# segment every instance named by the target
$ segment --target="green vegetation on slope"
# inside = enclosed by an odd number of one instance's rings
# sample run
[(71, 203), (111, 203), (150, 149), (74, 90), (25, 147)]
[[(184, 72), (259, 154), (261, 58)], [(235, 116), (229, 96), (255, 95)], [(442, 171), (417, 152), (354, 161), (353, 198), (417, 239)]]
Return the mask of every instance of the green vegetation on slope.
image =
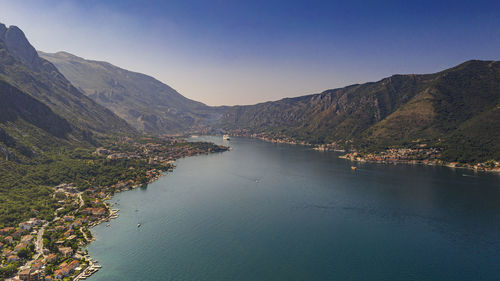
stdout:
[(498, 143), (500, 143), (498, 108), (500, 104), (500, 61), (468, 61), (456, 67), (435, 74), (419, 75), (396, 75), (374, 82), (326, 91), (320, 94), (287, 99), (248, 106), (237, 106), (229, 108), (217, 125), (221, 128), (235, 133), (252, 134), (263, 134), (270, 137), (290, 138), (315, 144), (336, 143), (339, 147), (369, 150), (381, 150), (394, 146), (407, 146), (413, 143), (437, 146), (443, 149), (442, 160), (449, 161), (474, 162), (493, 159), (500, 160)]
[(0, 180), (2, 184), (0, 188), (0, 227), (15, 224), (31, 217), (47, 219), (51, 218), (57, 205), (57, 200), (52, 198), (53, 187), (62, 183), (74, 183), (81, 191), (92, 186), (108, 186), (123, 180), (140, 178), (144, 177), (147, 170), (158, 167), (139, 159), (110, 159), (92, 154), (90, 149), (77, 148), (73, 150), (63, 149), (51, 155), (46, 155), (43, 160), (25, 164), (21, 164), (10, 161), (0, 160)]

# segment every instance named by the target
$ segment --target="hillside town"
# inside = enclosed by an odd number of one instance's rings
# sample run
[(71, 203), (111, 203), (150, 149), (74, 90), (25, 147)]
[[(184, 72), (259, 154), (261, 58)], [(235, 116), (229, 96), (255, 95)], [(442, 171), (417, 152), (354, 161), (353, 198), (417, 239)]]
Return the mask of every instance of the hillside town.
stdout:
[(227, 147), (206, 143), (188, 143), (178, 139), (170, 139), (161, 141), (144, 139), (139, 142), (128, 138), (124, 138), (106, 147), (100, 147), (95, 150), (94, 154), (110, 160), (119, 159), (140, 159), (146, 161), (153, 166), (163, 168), (154, 168), (147, 170), (143, 178), (130, 178), (108, 186), (94, 186), (83, 190), (72, 183), (63, 183), (55, 187), (52, 196), (57, 200), (59, 207), (56, 211), (52, 220), (48, 221), (42, 220), (35, 217), (21, 223), (0, 229), (0, 269), (14, 276), (5, 280), (11, 281), (68, 280), (84, 280), (102, 267), (89, 256), (84, 248), (93, 238), (89, 228), (118, 217), (119, 209), (113, 209), (107, 201), (117, 192), (137, 188), (156, 180), (174, 167), (173, 162), (180, 158), (194, 155), (226, 151)]

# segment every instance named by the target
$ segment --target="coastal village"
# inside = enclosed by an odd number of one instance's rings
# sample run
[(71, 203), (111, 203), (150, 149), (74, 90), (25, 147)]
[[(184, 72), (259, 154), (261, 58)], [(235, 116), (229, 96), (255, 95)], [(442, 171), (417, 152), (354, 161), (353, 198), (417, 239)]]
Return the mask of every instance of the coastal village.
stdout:
[(247, 129), (231, 130), (231, 135), (254, 138), (274, 143), (279, 143), (288, 144), (309, 146), (318, 151), (332, 151), (345, 154), (339, 156), (339, 158), (357, 162), (368, 162), (400, 164), (415, 164), (430, 165), (445, 166), (453, 168), (461, 168), (478, 171), (500, 172), (500, 162), (492, 160), (479, 163), (474, 163), (446, 162), (440, 159), (441, 153), (441, 149), (434, 147), (428, 147), (427, 144), (417, 141), (416, 147), (394, 147), (378, 152), (363, 152), (359, 151), (351, 144), (347, 151), (345, 146), (336, 142), (314, 145), (304, 141), (299, 141), (287, 136), (271, 135), (264, 133), (253, 133)]
[(149, 169), (143, 178), (130, 178), (109, 186), (94, 186), (83, 190), (71, 183), (62, 183), (54, 188), (53, 197), (58, 200), (59, 207), (56, 211), (52, 220), (48, 221), (42, 220), (35, 217), (16, 225), (0, 228), (0, 270), (11, 270), (14, 276), (6, 280), (10, 281), (69, 280), (84, 280), (102, 267), (89, 256), (84, 246), (93, 240), (92, 235), (89, 229), (96, 225), (118, 217), (119, 209), (113, 209), (107, 201), (114, 193), (140, 187), (156, 180), (174, 167), (173, 162), (180, 158), (195, 155), (227, 151), (227, 147), (206, 143), (190, 143), (174, 138), (160, 141), (144, 139), (140, 141), (136, 141), (129, 138), (122, 138), (105, 148), (101, 147), (95, 150), (95, 155), (111, 160), (116, 159), (141, 159), (156, 167), (162, 167)]
[(345, 159), (358, 162), (367, 162), (388, 163), (395, 164), (399, 163), (410, 164), (439, 165), (454, 168), (463, 168), (478, 171), (485, 171), (500, 172), (500, 162), (492, 160), (480, 163), (471, 164), (456, 162), (445, 162), (439, 159), (441, 151), (437, 148), (392, 148), (381, 152), (373, 153), (350, 152), (338, 157)]
[(230, 135), (234, 136), (245, 137), (264, 140), (265, 141), (275, 143), (291, 144), (298, 145), (311, 146), (311, 144), (307, 142), (303, 141), (300, 141), (290, 137), (278, 135), (272, 135), (265, 133), (254, 133), (247, 129), (240, 129), (236, 130), (232, 130), (230, 131)]

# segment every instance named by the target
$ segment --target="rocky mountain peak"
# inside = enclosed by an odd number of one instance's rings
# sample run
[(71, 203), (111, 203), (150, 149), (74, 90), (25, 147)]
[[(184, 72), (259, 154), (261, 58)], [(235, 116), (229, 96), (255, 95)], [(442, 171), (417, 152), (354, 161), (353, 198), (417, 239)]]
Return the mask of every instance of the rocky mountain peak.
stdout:
[(40, 60), (36, 51), (34, 47), (30, 44), (22, 30), (15, 26), (10, 26), (7, 28), (4, 24), (0, 24), (0, 39), (3, 40), (9, 52), (22, 61), (26, 64), (31, 66), (35, 66), (40, 64)]
[(1, 40), (4, 36), (4, 35), (7, 30), (7, 28), (4, 24), (0, 23), (0, 38)]

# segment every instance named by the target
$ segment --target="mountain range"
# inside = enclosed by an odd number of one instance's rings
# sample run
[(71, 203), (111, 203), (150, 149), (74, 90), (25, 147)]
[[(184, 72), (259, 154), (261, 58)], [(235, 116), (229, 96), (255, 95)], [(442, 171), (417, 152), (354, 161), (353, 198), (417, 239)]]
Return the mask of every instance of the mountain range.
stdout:
[(0, 153), (6, 157), (15, 157), (16, 153), (21, 153), (17, 156), (28, 156), (39, 153), (57, 144), (89, 144), (95, 142), (95, 138), (106, 134), (127, 135), (133, 135), (138, 133), (129, 124), (109, 110), (83, 94), (68, 81), (57, 69), (54, 65), (39, 56), (20, 29), (14, 26), (8, 28), (0, 23)]
[(210, 107), (202, 103), (188, 99), (183, 96), (169, 86), (149, 76), (123, 69), (106, 62), (87, 60), (65, 52), (60, 52), (53, 54), (39, 52), (40, 56), (54, 64), (65, 77), (83, 93), (100, 104), (106, 107), (125, 120), (139, 131), (151, 134), (175, 134), (198, 130), (220, 116), (218, 108)]
[(212, 107), (186, 98), (167, 85), (149, 76), (123, 69), (105, 62), (87, 60), (65, 52), (52, 54), (35, 51), (19, 28), (0, 25), (0, 151), (7, 157), (16, 153), (27, 156), (58, 142), (93, 144), (100, 135), (134, 135), (141, 133), (152, 135), (178, 134), (203, 131), (260, 134), (278, 138), (285, 137), (313, 144), (332, 144), (349, 149), (381, 150), (396, 146), (403, 147), (411, 145), (439, 147), (445, 160), (471, 162), (492, 159), (500, 160), (500, 62), (471, 60), (449, 69), (433, 74), (394, 75), (379, 81), (353, 85), (316, 94), (245, 106)]
[(219, 122), (219, 126), (226, 130), (238, 131), (243, 129), (251, 133), (263, 133), (275, 137), (285, 136), (315, 144), (334, 143), (349, 147), (353, 144), (358, 147), (363, 147), (383, 149), (395, 145), (403, 145), (413, 142), (423, 142), (444, 148), (443, 156), (448, 160), (478, 161), (488, 159), (500, 159), (500, 62), (472, 60), (438, 73), (421, 75), (395, 75), (378, 81), (329, 90), (317, 94), (246, 106), (236, 106), (227, 109)]

